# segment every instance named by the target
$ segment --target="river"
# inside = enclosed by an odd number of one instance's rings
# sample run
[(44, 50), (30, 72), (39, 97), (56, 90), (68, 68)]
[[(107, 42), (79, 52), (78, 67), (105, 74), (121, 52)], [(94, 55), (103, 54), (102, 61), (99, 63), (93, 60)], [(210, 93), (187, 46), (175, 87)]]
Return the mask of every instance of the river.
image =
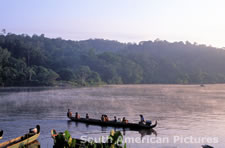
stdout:
[(121, 131), (124, 135), (124, 139), (128, 140), (127, 145), (128, 148), (147, 148), (151, 147), (158, 148), (199, 148), (204, 144), (208, 144), (218, 148), (224, 148), (225, 142), (225, 85), (207, 85), (203, 88), (198, 85), (113, 85), (97, 87), (77, 88), (51, 88), (47, 87), (39, 88), (18, 88), (14, 87), (10, 88), (0, 88), (0, 129), (4, 129), (4, 137), (0, 142), (20, 136), (28, 132), (29, 128), (34, 127), (38, 124), (41, 126), (41, 134), (38, 140), (43, 148), (50, 148), (54, 145), (51, 137), (50, 130), (62, 131), (69, 130), (73, 138), (97, 138), (107, 136), (113, 128), (96, 126), (79, 123), (69, 122), (66, 116), (67, 109), (70, 108), (73, 113), (78, 112), (84, 117), (87, 112), (91, 118), (100, 118), (102, 114), (107, 114), (112, 119), (114, 115), (120, 118), (125, 117), (131, 122), (139, 122), (139, 114), (143, 114), (145, 118), (153, 121), (158, 120), (158, 125), (154, 131), (132, 131), (120, 129), (115, 129)]

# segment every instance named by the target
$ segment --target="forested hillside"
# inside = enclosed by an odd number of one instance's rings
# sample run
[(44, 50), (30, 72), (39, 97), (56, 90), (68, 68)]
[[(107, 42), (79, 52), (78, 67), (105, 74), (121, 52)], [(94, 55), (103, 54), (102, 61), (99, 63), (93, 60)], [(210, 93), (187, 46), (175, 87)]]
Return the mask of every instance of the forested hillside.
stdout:
[(221, 83), (225, 83), (225, 50), (202, 45), (192, 44), (188, 42), (177, 42), (171, 43), (159, 40), (153, 41), (143, 41), (138, 44), (132, 43), (122, 43), (114, 41), (99, 39), (79, 41), (64, 40), (60, 38), (52, 39), (44, 37), (44, 35), (33, 35), (32, 37), (27, 35), (1, 34), (0, 37), (0, 86), (27, 86), (50, 85), (57, 85), (61, 83), (69, 83), (80, 86), (104, 84), (157, 84), (155, 83), (172, 84), (177, 83), (182, 84)]

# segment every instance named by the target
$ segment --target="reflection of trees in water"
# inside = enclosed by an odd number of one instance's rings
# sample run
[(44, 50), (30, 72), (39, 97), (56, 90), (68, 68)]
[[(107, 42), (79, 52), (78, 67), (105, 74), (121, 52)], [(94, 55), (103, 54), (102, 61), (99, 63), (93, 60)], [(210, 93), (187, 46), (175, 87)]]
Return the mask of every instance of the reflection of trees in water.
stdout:
[(5, 88), (0, 88), (0, 93), (7, 92), (19, 93), (20, 92), (35, 92), (46, 91), (50, 90), (63, 89), (63, 88), (46, 87), (3, 87)]

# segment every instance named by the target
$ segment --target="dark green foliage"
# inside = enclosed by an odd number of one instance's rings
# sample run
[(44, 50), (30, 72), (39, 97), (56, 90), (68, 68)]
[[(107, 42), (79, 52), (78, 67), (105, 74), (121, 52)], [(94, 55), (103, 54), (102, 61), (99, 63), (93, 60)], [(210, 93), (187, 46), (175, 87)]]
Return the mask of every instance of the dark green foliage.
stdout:
[(8, 58), (10, 57), (10, 54), (7, 49), (4, 49), (0, 47), (0, 86), (3, 85), (4, 85), (4, 83), (3, 78), (4, 74), (3, 71), (4, 73), (4, 68), (8, 62)]
[(75, 78), (74, 72), (70, 69), (64, 69), (66, 68), (62, 69), (57, 73), (61, 76), (60, 77), (61, 80), (70, 81), (74, 80)]
[(117, 132), (112, 131), (108, 137), (108, 141), (107, 141), (104, 143), (96, 143), (93, 141), (86, 141), (78, 139), (72, 138), (69, 132), (69, 131), (66, 130), (64, 133), (60, 133), (55, 136), (54, 141), (54, 148), (126, 148), (126, 142), (123, 147), (122, 145), (121, 147), (122, 143), (123, 137), (120, 131), (115, 131)]
[(84, 86), (95, 84), (99, 84), (101, 81), (101, 79), (98, 73), (90, 70), (91, 69), (87, 66), (80, 66), (79, 70), (78, 68), (77, 71), (75, 73), (75, 77), (76, 81), (79, 85)]
[(34, 71), (36, 75), (34, 76), (34, 80), (38, 80), (36, 81), (43, 83), (41, 84), (49, 85), (53, 84), (54, 80), (56, 80), (59, 76), (57, 73), (50, 69), (44, 68), (46, 67), (38, 66), (34, 66)]
[(0, 37), (0, 86), (43, 85), (58, 85), (57, 81), (62, 82), (70, 82), (77, 85), (82, 86), (98, 85), (103, 83), (112, 84), (139, 84), (164, 83), (168, 84), (177, 83), (181, 84), (218, 83), (225, 83), (225, 50), (196, 44), (178, 42), (170, 43), (166, 41), (157, 40), (153, 42), (151, 41), (140, 42), (139, 44), (121, 43), (114, 41), (95, 39), (83, 41), (78, 41), (62, 40), (61, 38), (51, 39), (44, 37), (44, 35), (34, 35), (31, 37), (27, 35), (1, 34)]

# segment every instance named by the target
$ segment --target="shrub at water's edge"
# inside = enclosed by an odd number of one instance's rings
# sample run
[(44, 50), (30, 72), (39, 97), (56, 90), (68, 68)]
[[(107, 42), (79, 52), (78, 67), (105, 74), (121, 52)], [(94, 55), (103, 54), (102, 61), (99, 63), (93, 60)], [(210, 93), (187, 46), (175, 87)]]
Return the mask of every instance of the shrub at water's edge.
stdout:
[(98, 143), (97, 143), (93, 141), (85, 141), (78, 139), (72, 138), (69, 132), (69, 131), (66, 130), (64, 133), (60, 133), (56, 135), (58, 136), (54, 136), (54, 148), (62, 148), (60, 147), (69, 148), (77, 148), (81, 147), (90, 148), (126, 148), (126, 144), (125, 143), (122, 147), (122, 141), (123, 137), (120, 131), (117, 131), (115, 132), (112, 130), (108, 138), (107, 142), (103, 143), (102, 142)]

